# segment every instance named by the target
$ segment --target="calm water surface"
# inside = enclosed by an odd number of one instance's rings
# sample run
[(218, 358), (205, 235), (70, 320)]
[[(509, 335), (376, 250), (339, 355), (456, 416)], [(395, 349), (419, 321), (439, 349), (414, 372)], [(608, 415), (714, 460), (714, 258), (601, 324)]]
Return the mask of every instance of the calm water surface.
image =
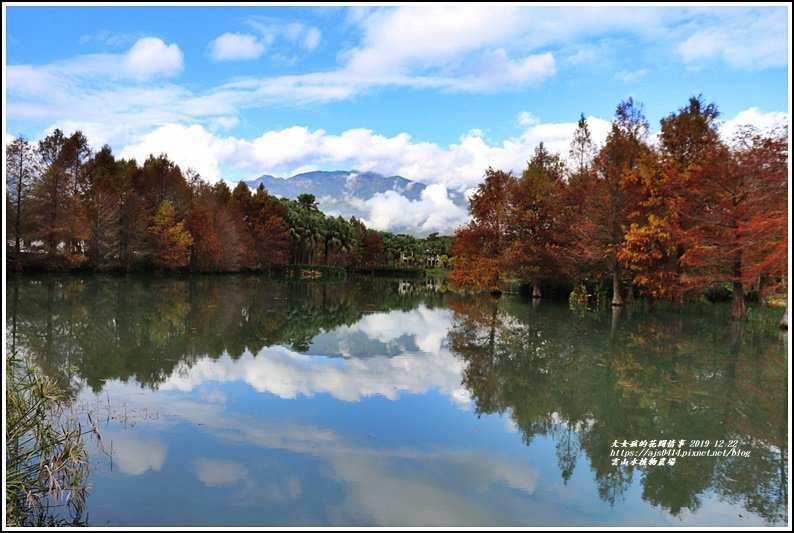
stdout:
[[(518, 298), (460, 297), (433, 286), (366, 279), (337, 283), (286, 283), (251, 277), (204, 277), (173, 279), (27, 277), (7, 282), (7, 345), (30, 355), (71, 394), (76, 412), (96, 417), (104, 450), (90, 440), (93, 465), (87, 508), (88, 523), (97, 526), (785, 526), (788, 521), (788, 394), (787, 339), (776, 330), (776, 317), (731, 328), (727, 307), (711, 306), (680, 313), (640, 309), (576, 313), (559, 303), (544, 301), (538, 306)], [(673, 465), (625, 464), (613, 454), (626, 450), (642, 453), (631, 441), (662, 441), (686, 441), (682, 450), (736, 450), (724, 456), (678, 456)]]

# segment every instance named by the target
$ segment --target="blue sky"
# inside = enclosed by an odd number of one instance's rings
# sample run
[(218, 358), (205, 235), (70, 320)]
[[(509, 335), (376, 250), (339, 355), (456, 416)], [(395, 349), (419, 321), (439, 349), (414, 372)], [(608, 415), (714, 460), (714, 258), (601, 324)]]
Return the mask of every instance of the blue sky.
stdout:
[(676, 6), (405, 6), (349, 7), (195, 6), (149, 7), (24, 6), (5, 3), (5, 140), (21, 134), (35, 141), (57, 126), (68, 133), (80, 128), (96, 150), (107, 142), (117, 156), (144, 159), (150, 153), (166, 152), (183, 167), (192, 167), (210, 181), (248, 179), (265, 173), (285, 177), (301, 171), (351, 169), (401, 175), (436, 187), (422, 208), (431, 211), (445, 190), (472, 190), (488, 166), (519, 172), (540, 140), (565, 155), (575, 122), (584, 112), (598, 141), (603, 139), (617, 104), (630, 96), (642, 103), (654, 131), (660, 119), (686, 105), (689, 97), (701, 94), (720, 109), (726, 135), (739, 123), (789, 122), (789, 5), (704, 7)]

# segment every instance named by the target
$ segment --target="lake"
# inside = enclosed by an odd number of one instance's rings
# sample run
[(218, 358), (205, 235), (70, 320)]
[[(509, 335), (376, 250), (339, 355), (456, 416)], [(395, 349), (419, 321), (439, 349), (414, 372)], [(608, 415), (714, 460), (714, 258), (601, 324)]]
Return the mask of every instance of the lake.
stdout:
[(788, 339), (776, 327), (782, 311), (751, 310), (752, 320), (731, 326), (729, 305), (703, 304), (677, 312), (643, 307), (576, 312), (562, 302), (456, 295), (438, 281), (403, 281), (361, 278), (338, 283), (286, 282), (250, 276), (171, 278), (30, 276), (6, 280), (6, 347), (30, 356), (69, 393), (75, 413), (95, 418), (102, 443), (88, 435), (92, 466), (85, 517), (92, 526), (781, 526), (788, 524)]

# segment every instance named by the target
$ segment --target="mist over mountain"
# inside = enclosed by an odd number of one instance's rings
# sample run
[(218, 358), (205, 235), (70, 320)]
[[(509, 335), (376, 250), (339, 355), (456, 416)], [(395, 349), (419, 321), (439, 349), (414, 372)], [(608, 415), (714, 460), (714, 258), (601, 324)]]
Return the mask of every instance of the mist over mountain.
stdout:
[(339, 171), (312, 171), (285, 178), (264, 175), (244, 183), (255, 190), (261, 183), (271, 195), (292, 199), (303, 193), (314, 194), (323, 213), (335, 216), (340, 215), (346, 219), (354, 216), (364, 221), (367, 226), (375, 229), (423, 236), (433, 232), (451, 234), (457, 227), (466, 222), (468, 202), (462, 193), (447, 190), (444, 185), (437, 184), (427, 185), (409, 180), (401, 176), (386, 176), (373, 172)]

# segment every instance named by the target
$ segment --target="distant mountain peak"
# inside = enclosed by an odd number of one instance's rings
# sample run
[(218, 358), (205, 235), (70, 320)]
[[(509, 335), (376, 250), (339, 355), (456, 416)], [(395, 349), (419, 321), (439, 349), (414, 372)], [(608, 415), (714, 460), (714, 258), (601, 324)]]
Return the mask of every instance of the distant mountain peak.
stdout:
[[(422, 193), (428, 186), (397, 175), (388, 176), (372, 171), (343, 170), (325, 171), (318, 170), (298, 174), (285, 178), (264, 174), (255, 179), (242, 182), (254, 190), (262, 184), (268, 193), (275, 196), (294, 200), (301, 194), (313, 194), (317, 200), (321, 211), (332, 216), (341, 216), (347, 220), (352, 216), (364, 220), (371, 220), (378, 212), (374, 205), (382, 205), (381, 199), (371, 200), (377, 196), (389, 195), (389, 200), (403, 198), (403, 207), (414, 207), (422, 202)], [(462, 193), (450, 192), (449, 197), (462, 211), (466, 212), (467, 202)], [(389, 227), (389, 231), (420, 234), (424, 232), (404, 226)], [(451, 232), (455, 228), (447, 228)]]
[(255, 190), (261, 182), (269, 193), (278, 196), (293, 199), (300, 194), (307, 193), (314, 194), (317, 198), (328, 196), (334, 197), (345, 196), (368, 199), (376, 194), (394, 191), (411, 200), (418, 200), (426, 186), (397, 175), (387, 176), (371, 171), (362, 172), (354, 170), (338, 170), (334, 171), (313, 171), (301, 173), (287, 178), (282, 178), (269, 175), (263, 175), (255, 179), (243, 182)]

